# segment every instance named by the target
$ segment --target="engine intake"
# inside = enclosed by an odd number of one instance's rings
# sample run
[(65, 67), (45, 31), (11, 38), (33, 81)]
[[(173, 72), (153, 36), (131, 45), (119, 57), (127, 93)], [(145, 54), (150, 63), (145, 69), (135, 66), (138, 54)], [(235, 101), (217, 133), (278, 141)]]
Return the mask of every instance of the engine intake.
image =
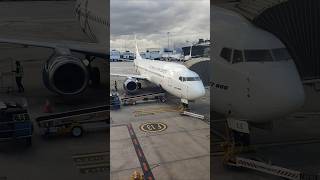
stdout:
[(135, 92), (138, 88), (138, 82), (137, 80), (133, 78), (130, 78), (126, 80), (123, 85), (124, 89), (128, 92), (131, 93)]
[(43, 69), (43, 81), (47, 88), (59, 94), (66, 95), (73, 95), (78, 94), (84, 91), (88, 85), (89, 75), (88, 71), (86, 67), (80, 59), (71, 55), (64, 55), (62, 56), (54, 56), (48, 60)]

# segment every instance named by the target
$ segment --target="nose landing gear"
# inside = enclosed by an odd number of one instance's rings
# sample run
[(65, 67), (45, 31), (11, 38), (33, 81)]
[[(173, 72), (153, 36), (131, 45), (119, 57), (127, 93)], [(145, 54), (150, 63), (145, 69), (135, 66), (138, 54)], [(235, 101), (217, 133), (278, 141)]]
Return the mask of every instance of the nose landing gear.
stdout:
[(181, 103), (179, 109), (180, 107), (181, 111), (190, 110), (189, 107), (188, 100), (184, 99), (181, 99)]

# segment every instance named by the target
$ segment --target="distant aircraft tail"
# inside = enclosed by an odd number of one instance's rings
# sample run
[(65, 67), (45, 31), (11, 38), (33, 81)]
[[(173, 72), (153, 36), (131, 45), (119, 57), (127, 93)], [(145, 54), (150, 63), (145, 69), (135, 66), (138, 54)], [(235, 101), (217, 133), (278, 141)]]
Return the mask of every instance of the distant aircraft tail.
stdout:
[(142, 59), (139, 52), (138, 45), (137, 46), (136, 34), (135, 36), (135, 52), (136, 50), (135, 54), (136, 56), (135, 60), (139, 60)]

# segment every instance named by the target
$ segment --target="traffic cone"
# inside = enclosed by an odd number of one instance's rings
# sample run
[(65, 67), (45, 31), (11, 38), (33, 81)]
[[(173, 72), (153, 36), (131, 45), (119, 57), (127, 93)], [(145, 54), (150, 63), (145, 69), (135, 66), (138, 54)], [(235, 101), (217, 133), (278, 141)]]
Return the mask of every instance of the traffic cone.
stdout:
[(130, 180), (143, 180), (144, 178), (142, 177), (144, 176), (139, 173), (140, 172), (134, 171), (132, 175), (131, 176)]
[(50, 101), (47, 99), (45, 103), (43, 111), (46, 113), (52, 113), (52, 109)]

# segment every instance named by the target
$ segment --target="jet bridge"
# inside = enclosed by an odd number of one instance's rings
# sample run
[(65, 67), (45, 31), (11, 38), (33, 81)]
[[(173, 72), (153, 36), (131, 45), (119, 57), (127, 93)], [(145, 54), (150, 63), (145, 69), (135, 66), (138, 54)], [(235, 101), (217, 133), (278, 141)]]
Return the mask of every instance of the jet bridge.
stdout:
[(314, 0), (302, 1), (300, 0), (242, 0), (233, 7), (228, 8), (238, 12), (251, 21), (257, 26), (272, 33), (280, 39), (285, 44), (294, 60), (301, 76), (303, 80), (320, 79), (320, 69), (319, 63), (320, 55), (318, 50), (320, 46), (319, 32), (320, 28), (319, 22), (320, 16), (319, 10), (320, 6), (320, 0)]
[(207, 72), (211, 72), (210, 58), (194, 58), (190, 60), (184, 63), (186, 67), (195, 72), (199, 75), (204, 85), (205, 86), (209, 86), (210, 78), (210, 73)]

